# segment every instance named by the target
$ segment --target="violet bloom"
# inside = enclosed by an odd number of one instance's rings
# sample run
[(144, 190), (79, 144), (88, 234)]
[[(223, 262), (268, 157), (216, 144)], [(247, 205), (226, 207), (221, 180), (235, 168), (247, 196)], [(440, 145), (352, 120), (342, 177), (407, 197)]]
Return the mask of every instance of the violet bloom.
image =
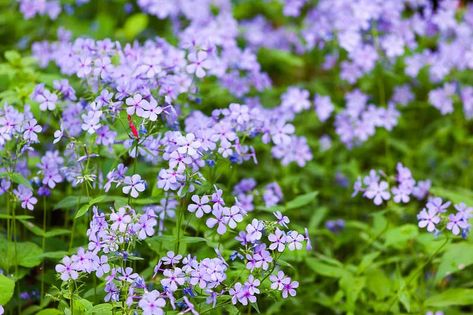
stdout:
[(186, 69), (187, 73), (191, 74), (195, 74), (198, 78), (203, 78), (206, 74), (206, 70), (210, 69), (212, 65), (211, 61), (207, 58), (207, 53), (204, 51), (197, 51), (199, 52), (190, 53), (188, 57), (190, 63), (186, 67)]
[(66, 281), (70, 279), (74, 280), (78, 279), (79, 275), (76, 269), (76, 265), (72, 260), (70, 257), (66, 256), (62, 259), (62, 264), (58, 264), (55, 268), (56, 272), (61, 273), (60, 278), (64, 281)]
[(160, 294), (157, 290), (154, 290), (150, 292), (145, 292), (139, 302), (138, 301), (138, 306), (143, 310), (143, 314), (152, 315), (160, 315), (164, 314), (164, 312), (162, 308), (164, 307), (166, 303), (164, 298), (162, 298)]
[(137, 198), (139, 195), (139, 193), (144, 191), (145, 190), (145, 186), (144, 182), (139, 174), (136, 174), (131, 176), (126, 176), (124, 179), (124, 185), (122, 189), (123, 193), (126, 194), (130, 194), (132, 198)]
[(315, 110), (318, 117), (321, 122), (325, 122), (326, 120), (330, 118), (331, 113), (334, 111), (334, 107), (329, 96), (325, 96), (315, 95), (314, 100)]
[(108, 263), (108, 258), (106, 255), (102, 255), (100, 258), (97, 256), (96, 255), (94, 263), (96, 271), (96, 276), (100, 278), (105, 274), (109, 272), (110, 272), (110, 266)]
[(402, 184), (397, 187), (393, 187), (392, 189), (393, 197), (394, 202), (398, 203), (402, 202), (403, 203), (408, 203), (410, 200), (410, 193), (412, 192), (412, 188), (410, 186), (403, 184)]
[(384, 200), (389, 200), (390, 198), (390, 193), (388, 192), (388, 188), (389, 188), (388, 184), (385, 180), (380, 182), (371, 182), (367, 188), (363, 195), (368, 198), (373, 200), (374, 204), (376, 205), (380, 205), (383, 201)]
[(269, 280), (270, 278), (271, 284), (271, 289), (276, 290), (282, 290), (284, 286), (284, 282), (286, 282), (288, 281), (284, 279), (286, 279), (289, 277), (286, 277), (283, 271), (278, 271), (277, 275), (270, 275)]
[(288, 217), (283, 215), (280, 211), (276, 211), (272, 214), (276, 217), (277, 221), (278, 224), (286, 228), (288, 227), (287, 224), (291, 223)]
[(128, 97), (125, 102), (128, 106), (126, 111), (128, 115), (132, 115), (136, 113), (136, 115), (143, 118), (147, 118), (149, 116), (145, 113), (148, 111), (149, 107), (149, 102), (143, 98), (141, 94), (137, 94), (132, 97)]
[(30, 119), (32, 120), (27, 121), (25, 126), (24, 127), (24, 131), (23, 136), (25, 140), (33, 142), (33, 143), (38, 142), (38, 138), (37, 133), (41, 132), (43, 128), (39, 125), (38, 125), (36, 120), (34, 119)]
[(268, 237), (268, 239), (271, 243), (269, 247), (270, 250), (276, 250), (279, 252), (283, 252), (285, 248), (286, 241), (286, 237), (285, 233), (278, 228), (276, 228), (275, 232), (270, 234)]
[(286, 237), (286, 242), (288, 245), (289, 250), (291, 250), (292, 251), (297, 249), (298, 250), (302, 249), (302, 243), (304, 240), (304, 236), (296, 231), (289, 231)]
[(434, 197), (430, 199), (429, 199), (426, 205), (427, 209), (432, 210), (439, 213), (445, 213), (450, 205), (452, 203), (450, 202), (445, 202), (444, 204), (442, 198), (438, 197)]
[(438, 215), (438, 211), (432, 208), (428, 209), (424, 208), (418, 215), (417, 217), (419, 222), (418, 225), (421, 228), (427, 227), (427, 232), (432, 232), (436, 229), (436, 225), (440, 222), (440, 218)]
[(163, 274), (166, 278), (162, 279), (160, 283), (172, 292), (176, 291), (178, 287), (178, 285), (183, 285), (185, 282), (185, 276), (181, 269), (179, 268), (175, 268), (174, 270), (168, 269), (164, 270)]
[(209, 201), (209, 197), (205, 195), (199, 198), (199, 196), (194, 194), (191, 198), (191, 200), (195, 203), (188, 205), (188, 211), (195, 214), (197, 218), (201, 218), (204, 214), (205, 213), (207, 214), (211, 212), (211, 210), (212, 210), (210, 205), (208, 205)]
[(161, 260), (164, 265), (170, 265), (172, 266), (179, 263), (182, 258), (182, 255), (174, 255), (176, 254), (172, 251), (168, 251), (166, 255), (167, 256), (162, 257)]
[(287, 278), (283, 280), (282, 296), (284, 299), (287, 298), (290, 294), (290, 296), (294, 296), (296, 295), (296, 291), (295, 289), (299, 287), (299, 283), (296, 281), (292, 281), (292, 283), (290, 278)]
[(45, 111), (49, 110), (51, 111), (55, 109), (56, 107), (56, 103), (58, 100), (58, 96), (55, 94), (50, 92), (49, 90), (45, 89), (42, 93), (35, 97), (35, 100), (40, 103), (40, 107), (39, 105), (41, 111)]
[(223, 207), (218, 207), (220, 208), (214, 208), (213, 212), (211, 213), (215, 216), (214, 217), (208, 218), (206, 222), (207, 227), (212, 228), (216, 225), (218, 225), (217, 229), (217, 233), (221, 235), (225, 234), (226, 230), (227, 218), (224, 214), (223, 211)]
[(237, 206), (233, 206), (229, 208), (224, 206), (223, 210), (223, 214), (226, 218), (226, 223), (231, 229), (235, 229), (238, 223), (243, 221), (243, 217), (241, 209)]
[(19, 185), (17, 189), (14, 190), (15, 195), (17, 196), (21, 203), (21, 207), (24, 209), (27, 209), (31, 211), (34, 210), (34, 207), (37, 202), (37, 198), (34, 197), (32, 191), (26, 187), (22, 185)]
[(131, 283), (132, 283), (139, 277), (138, 273), (134, 273), (132, 268), (130, 267), (126, 267), (125, 269), (121, 268), (119, 268), (120, 277), (119, 275), (118, 279), (121, 281), (125, 281)]
[(263, 222), (256, 219), (253, 219), (251, 223), (247, 225), (246, 230), (247, 234), (246, 237), (250, 242), (255, 242), (261, 239), (262, 235), (262, 232), (264, 228), (264, 224)]
[(467, 229), (469, 226), (468, 222), (465, 219), (462, 213), (458, 213), (454, 214), (450, 214), (448, 218), (449, 222), (448, 222), (446, 227), (449, 231), (450, 229), (454, 235), (456, 235), (460, 234), (460, 231), (463, 230)]
[(111, 226), (111, 229), (115, 231), (119, 230), (121, 232), (125, 232), (126, 229), (128, 225), (132, 220), (131, 216), (127, 214), (125, 208), (123, 207), (118, 209), (118, 212), (113, 212), (110, 216), (110, 220), (113, 222)]

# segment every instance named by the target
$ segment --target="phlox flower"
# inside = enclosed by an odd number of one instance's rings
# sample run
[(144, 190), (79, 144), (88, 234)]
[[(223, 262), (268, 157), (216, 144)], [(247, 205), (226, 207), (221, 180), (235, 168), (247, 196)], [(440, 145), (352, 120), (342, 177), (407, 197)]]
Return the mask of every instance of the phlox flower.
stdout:
[(66, 281), (70, 279), (74, 280), (78, 279), (79, 275), (76, 269), (76, 265), (75, 264), (70, 257), (67, 256), (62, 259), (62, 264), (58, 264), (55, 268), (56, 272), (60, 273), (60, 276), (61, 280)]
[(201, 197), (197, 195), (192, 195), (191, 199), (194, 203), (188, 205), (188, 211), (195, 214), (197, 218), (200, 218), (205, 214), (203, 213), (207, 214), (211, 212), (211, 206), (207, 203), (209, 203), (209, 197), (205, 195)]
[(125, 177), (123, 182), (124, 184), (122, 190), (124, 194), (130, 194), (132, 198), (137, 198), (139, 195), (139, 193), (144, 191), (145, 189), (145, 184), (140, 175), (139, 174), (135, 174), (135, 175)]
[(376, 205), (380, 205), (383, 201), (384, 200), (389, 200), (390, 198), (390, 194), (388, 191), (388, 183), (384, 181), (380, 181), (382, 182), (371, 182), (364, 193), (364, 196), (370, 199), (373, 199), (374, 204)]
[(454, 235), (456, 235), (460, 234), (460, 231), (463, 230), (467, 229), (469, 226), (468, 222), (465, 219), (462, 213), (458, 213), (454, 214), (450, 214), (448, 218), (449, 222), (448, 222), (446, 227), (449, 231), (450, 229)]
[(427, 227), (427, 231), (429, 232), (433, 232), (435, 230), (436, 226), (440, 221), (440, 217), (438, 216), (438, 212), (437, 210), (432, 208), (428, 209), (424, 208), (418, 215), (417, 217), (419, 222), (418, 221), (418, 226), (421, 228)]

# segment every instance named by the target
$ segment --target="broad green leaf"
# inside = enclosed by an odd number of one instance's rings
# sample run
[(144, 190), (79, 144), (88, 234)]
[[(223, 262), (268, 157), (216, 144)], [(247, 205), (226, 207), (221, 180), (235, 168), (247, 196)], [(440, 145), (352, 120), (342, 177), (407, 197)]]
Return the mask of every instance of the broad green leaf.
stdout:
[(90, 204), (86, 204), (82, 206), (81, 206), (76, 213), (74, 218), (76, 219), (80, 217), (86, 213), (87, 213), (91, 205)]
[(47, 258), (56, 260), (61, 259), (69, 253), (66, 251), (54, 251), (52, 252), (47, 252), (43, 253), (38, 257), (43, 258)]
[(473, 264), (473, 244), (464, 242), (460, 242), (462, 243), (451, 244), (448, 246), (440, 261), (439, 267), (435, 277), (435, 281), (437, 282), (441, 280), (446, 276), (459, 271)]
[(430, 297), (425, 301), (425, 305), (429, 307), (446, 307), (454, 305), (473, 305), (473, 289), (453, 288), (445, 291), (441, 293), (434, 295)]
[(363, 289), (365, 285), (366, 281), (365, 277), (356, 277), (349, 273), (344, 273), (339, 282), (341, 288), (345, 291), (346, 300), (345, 307), (348, 312), (355, 312), (356, 302), (360, 293)]
[(391, 281), (381, 269), (372, 269), (366, 272), (367, 284), (366, 282), (367, 289), (371, 291), (377, 298), (377, 299), (381, 300), (385, 298), (391, 294)]
[(57, 228), (50, 230), (45, 233), (45, 237), (48, 238), (54, 237), (62, 235), (67, 235), (71, 233), (71, 231), (66, 229), (58, 228)]
[(27, 229), (33, 233), (38, 236), (44, 237), (45, 235), (44, 231), (42, 229), (35, 225), (31, 222), (23, 220), (20, 220), (20, 221)]
[(292, 209), (299, 208), (308, 204), (315, 200), (315, 199), (318, 194), (317, 190), (312, 192), (310, 192), (303, 195), (298, 196), (292, 200), (286, 203), (285, 209), (288, 210)]
[(92, 309), (89, 309), (86, 314), (95, 315), (105, 315), (112, 314), (112, 306), (111, 304), (103, 303), (104, 304), (99, 304), (92, 307)]
[(34, 243), (30, 242), (17, 242), (16, 247), (16, 256), (15, 253), (15, 246), (14, 242), (8, 241), (3, 240), (5, 239), (0, 239), (0, 253), (4, 253), (0, 257), (0, 268), (7, 269), (16, 265), (29, 268), (35, 267), (41, 263), (42, 259), (41, 257), (42, 251), (40, 247)]
[(145, 30), (148, 25), (148, 16), (145, 14), (139, 13), (131, 15), (128, 19), (127, 19), (123, 28), (123, 32), (125, 36), (128, 40), (132, 40), (144, 30)]
[(393, 228), (388, 230), (385, 234), (385, 246), (389, 247), (390, 246), (397, 248), (406, 248), (406, 242), (415, 238), (419, 233), (419, 228), (415, 225), (411, 224), (407, 224), (399, 227)]
[(321, 260), (315, 258), (309, 257), (307, 257), (306, 260), (307, 265), (316, 273), (327, 277), (340, 278), (349, 273), (350, 272), (344, 269), (344, 268), (326, 263)]
[(91, 198), (86, 196), (68, 196), (58, 202), (55, 206), (54, 209), (59, 209), (72, 208), (76, 207), (81, 204), (83, 204), (89, 202)]
[(15, 282), (11, 279), (7, 277), (2, 274), (0, 274), (0, 305), (4, 305), (8, 303), (12, 297), (14, 292)]

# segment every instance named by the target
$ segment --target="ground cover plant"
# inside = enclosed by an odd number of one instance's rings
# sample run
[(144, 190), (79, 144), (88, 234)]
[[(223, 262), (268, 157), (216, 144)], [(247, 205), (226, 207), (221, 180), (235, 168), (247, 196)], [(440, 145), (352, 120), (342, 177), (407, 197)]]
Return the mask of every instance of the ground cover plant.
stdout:
[(473, 204), (471, 167), (473, 160), (473, 78), (473, 3), (457, 0), (136, 0), (0, 0), (0, 314), (305, 314), (469, 314), (473, 312), (473, 240), (470, 233)]

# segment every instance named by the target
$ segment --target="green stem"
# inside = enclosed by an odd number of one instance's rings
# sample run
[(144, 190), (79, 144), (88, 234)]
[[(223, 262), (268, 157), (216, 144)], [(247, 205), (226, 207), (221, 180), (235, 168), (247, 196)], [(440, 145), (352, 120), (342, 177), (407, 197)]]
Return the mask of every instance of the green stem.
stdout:
[[(46, 236), (45, 238), (46, 228), (47, 215), (46, 208), (46, 199), (47, 198), (43, 197), (43, 234), (44, 232), (42, 239), (42, 249), (43, 253), (45, 252)], [(41, 293), (40, 300), (41, 304), (43, 302), (44, 292), (44, 286), (45, 266), (44, 261), (43, 259), (42, 265), (41, 284)]]

